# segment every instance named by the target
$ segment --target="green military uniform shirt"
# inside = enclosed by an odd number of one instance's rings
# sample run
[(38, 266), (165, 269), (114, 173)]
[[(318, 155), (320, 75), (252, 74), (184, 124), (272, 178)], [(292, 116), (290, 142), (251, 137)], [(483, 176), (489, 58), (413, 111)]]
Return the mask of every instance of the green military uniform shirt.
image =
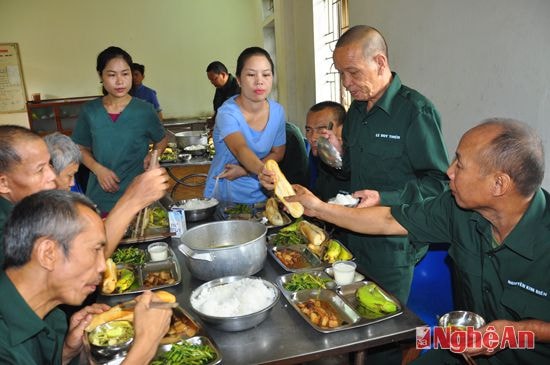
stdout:
[[(446, 172), (449, 162), (440, 127), (440, 117), (432, 103), (418, 92), (403, 85), (397, 74), (393, 73), (392, 81), (383, 95), (371, 109), (367, 112), (367, 101), (353, 101), (348, 111), (343, 128), (343, 137), (345, 152), (343, 158), (343, 169), (351, 174), (350, 187), (351, 192), (367, 189), (379, 191), (382, 205), (391, 205), (419, 201), (429, 196), (434, 196), (446, 189)], [(414, 266), (428, 248), (411, 246), (406, 237), (373, 236), (350, 233), (347, 239), (347, 244), (356, 257), (361, 269), (404, 302), (407, 300)]]
[[(400, 224), (408, 230), (411, 241), (428, 242), (450, 242), (449, 252), (457, 280), (454, 284), (458, 302), (457, 310), (468, 310), (480, 314), (488, 323), (498, 319), (517, 321), (528, 319), (537, 319), (550, 323), (550, 277), (548, 273), (550, 266), (550, 195), (541, 189), (535, 195), (529, 207), (517, 225), (497, 248), (492, 247), (493, 238), (491, 224), (478, 213), (464, 210), (458, 207), (450, 192), (446, 192), (435, 198), (413, 205), (392, 208), (392, 215)], [(535, 343), (535, 350), (503, 350), (488, 358), (488, 364), (544, 364), (550, 359), (550, 344)], [(445, 351), (440, 350), (429, 356), (443, 356)], [(483, 358), (476, 358), (479, 364), (485, 363)]]
[(3, 270), (0, 274), (0, 318), (0, 364), (40, 365), (45, 364), (61, 364), (64, 340), (67, 329), (67, 321), (64, 313), (58, 309), (51, 311), (42, 321), (20, 295)]
[(72, 138), (75, 143), (90, 148), (96, 161), (115, 172), (119, 179), (119, 190), (114, 193), (105, 192), (101, 187), (95, 174), (90, 173), (86, 194), (99, 208), (103, 212), (109, 212), (123, 194), (127, 187), (135, 177), (143, 172), (143, 161), (148, 152), (148, 146), (150, 142), (159, 142), (166, 134), (156, 112), (151, 104), (137, 98), (133, 98), (114, 123), (102, 103), (102, 97), (88, 102), (83, 105), (76, 125), (73, 131)]
[(0, 198), (0, 268), (3, 268), (4, 260), (4, 247), (3, 236), (5, 225), (13, 208), (13, 204), (9, 201), (1, 197)]
[(310, 152), (309, 163), (315, 165), (309, 168), (310, 174), (314, 170), (316, 174), (315, 180), (312, 187), (314, 194), (324, 201), (328, 201), (329, 199), (333, 198), (341, 191), (349, 192), (349, 176), (338, 176), (338, 171), (322, 162), (319, 157), (314, 157)]

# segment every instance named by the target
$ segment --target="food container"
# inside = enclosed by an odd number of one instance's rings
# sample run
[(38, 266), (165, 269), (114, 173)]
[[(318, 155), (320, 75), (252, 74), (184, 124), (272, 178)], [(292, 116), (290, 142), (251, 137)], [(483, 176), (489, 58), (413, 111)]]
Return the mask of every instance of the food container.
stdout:
[(439, 320), (439, 326), (444, 327), (453, 327), (457, 329), (466, 329), (466, 327), (473, 327), (476, 329), (481, 327), (485, 325), (485, 320), (479, 315), (473, 312), (467, 311), (453, 311), (443, 315)]
[[(98, 326), (88, 334), (88, 339), (90, 346), (91, 353), (96, 356), (111, 357), (116, 355), (121, 356), (125, 355), (133, 342), (134, 332), (132, 324), (127, 321), (111, 321)], [(104, 339), (109, 339), (110, 343), (100, 344), (93, 339), (100, 337)]]
[(193, 156), (201, 156), (205, 154), (206, 152), (206, 146), (202, 145), (192, 145), (185, 147), (183, 150), (184, 152), (192, 155)]
[(203, 131), (185, 131), (183, 132), (179, 132), (175, 134), (177, 146), (182, 150), (189, 146), (202, 144)]
[(200, 225), (187, 231), (181, 236), (179, 248), (184, 255), (184, 259), (186, 266), (194, 277), (206, 281), (233, 275), (253, 275), (263, 268), (267, 254), (266, 243), (266, 235), (267, 229), (262, 223), (251, 221), (219, 221)]
[[(204, 346), (208, 346), (213, 350), (214, 354), (214, 359), (206, 363), (208, 365), (220, 364), (222, 362), (222, 358), (221, 353), (217, 347), (208, 337), (202, 336), (196, 336), (188, 339), (177, 342), (176, 344), (180, 344), (184, 342), (193, 345)], [(157, 353), (154, 360), (158, 359), (164, 354), (170, 351), (175, 344), (165, 344), (158, 347)], [(184, 364), (186, 360), (190, 361), (192, 359), (187, 359), (183, 358), (181, 363)]]
[(354, 280), (356, 267), (357, 267), (356, 263), (352, 261), (337, 261), (333, 263), (333, 270), (334, 278), (335, 282), (339, 285), (344, 285), (351, 284)]
[[(269, 313), (279, 299), (279, 292), (276, 286), (270, 282), (260, 278), (241, 276), (229, 276), (210, 281), (200, 286), (191, 293), (190, 299), (191, 307), (199, 316), (202, 320), (208, 323), (212, 326), (220, 330), (233, 332), (240, 331), (252, 328), (258, 325), (268, 317)], [(214, 316), (204, 313), (195, 306), (199, 296), (205, 291), (214, 288), (237, 282), (244, 279), (259, 280), (273, 294), (273, 301), (265, 307), (249, 314), (233, 316)], [(252, 300), (260, 299), (251, 294)]]
[(162, 261), (167, 259), (168, 257), (168, 247), (167, 243), (163, 242), (155, 242), (150, 244), (149, 244), (147, 249), (152, 262), (153, 261)]
[[(176, 203), (171, 207), (177, 207), (183, 209), (185, 213), (185, 217), (187, 222), (195, 222), (207, 219), (211, 217), (214, 213), (219, 203), (215, 198), (192, 198), (194, 199), (181, 200)], [(186, 206), (205, 206), (204, 208), (186, 209)]]

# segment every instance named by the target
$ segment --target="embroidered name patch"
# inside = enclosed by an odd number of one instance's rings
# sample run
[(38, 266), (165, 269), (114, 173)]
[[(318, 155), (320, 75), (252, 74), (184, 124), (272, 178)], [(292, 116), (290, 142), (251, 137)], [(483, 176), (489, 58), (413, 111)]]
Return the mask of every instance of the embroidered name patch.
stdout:
[(375, 133), (375, 137), (377, 138), (392, 139), (398, 140), (402, 137), (400, 135), (396, 135), (380, 133)]
[(507, 283), (512, 286), (517, 286), (524, 289), (543, 297), (547, 297), (548, 293), (545, 291), (538, 289), (532, 287), (520, 281), (514, 281), (508, 280)]

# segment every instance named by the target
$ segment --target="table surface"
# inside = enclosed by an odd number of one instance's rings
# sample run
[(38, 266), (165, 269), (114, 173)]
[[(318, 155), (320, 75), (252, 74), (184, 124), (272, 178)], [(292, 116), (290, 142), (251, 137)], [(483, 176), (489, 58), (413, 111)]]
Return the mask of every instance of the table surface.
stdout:
[[(170, 244), (177, 257), (181, 267), (182, 280), (179, 285), (165, 289), (176, 295), (179, 304), (189, 312), (203, 327), (206, 332), (220, 349), (224, 364), (291, 364), (318, 359), (326, 356), (352, 352), (403, 340), (414, 339), (416, 327), (425, 325), (413, 312), (405, 307), (401, 315), (376, 323), (357, 328), (326, 334), (318, 332), (299, 315), (282, 294), (267, 319), (255, 328), (239, 332), (226, 332), (217, 330), (200, 321), (198, 316), (192, 311), (189, 300), (191, 292), (205, 282), (192, 277), (185, 265), (183, 255), (178, 249), (179, 239), (172, 238)], [(287, 273), (268, 254), (264, 268), (256, 275), (274, 283), (278, 276)], [(129, 300), (131, 296), (103, 297), (98, 300), (112, 305), (125, 300)]]

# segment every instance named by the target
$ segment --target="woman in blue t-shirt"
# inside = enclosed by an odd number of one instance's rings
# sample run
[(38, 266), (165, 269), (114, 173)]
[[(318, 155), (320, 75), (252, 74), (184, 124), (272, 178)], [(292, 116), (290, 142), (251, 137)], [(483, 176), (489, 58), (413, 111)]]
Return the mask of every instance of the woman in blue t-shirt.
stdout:
[(268, 98), (272, 88), (274, 72), (273, 62), (268, 52), (258, 47), (249, 47), (241, 53), (237, 61), (236, 77), (241, 87), (241, 93), (227, 100), (218, 110), (213, 136), (216, 153), (209, 171), (205, 191), (205, 197), (214, 197), (220, 200), (249, 204), (263, 201), (267, 198), (261, 188), (257, 175), (263, 168), (264, 162), (270, 159), (281, 161), (284, 155), (286, 142), (284, 109), (280, 104)]

